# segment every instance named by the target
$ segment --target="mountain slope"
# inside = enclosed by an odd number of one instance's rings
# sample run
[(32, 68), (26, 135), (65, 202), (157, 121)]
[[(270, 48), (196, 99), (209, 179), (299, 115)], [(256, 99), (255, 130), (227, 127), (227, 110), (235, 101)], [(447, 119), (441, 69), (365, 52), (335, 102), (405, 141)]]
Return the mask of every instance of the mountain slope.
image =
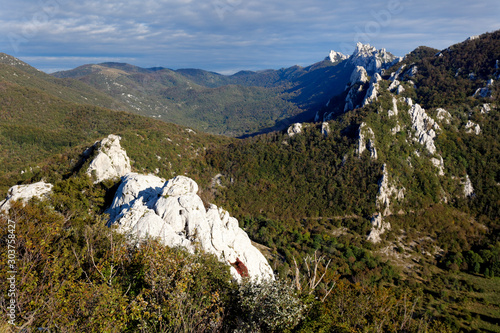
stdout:
[(304, 68), (299, 66), (275, 70), (268, 70), (256, 72), (244, 71), (228, 76), (196, 69), (182, 69), (175, 71), (163, 68), (144, 69), (127, 64), (107, 63), (96, 65), (85, 65), (72, 70), (52, 74), (60, 78), (74, 78), (93, 86), (126, 106), (123, 110), (153, 117), (183, 125), (207, 132), (235, 136), (243, 136), (283, 129), (293, 122), (311, 120), (319, 109), (332, 97), (340, 93), (348, 81), (353, 69), (360, 65), (366, 66), (370, 72), (380, 71), (397, 58), (384, 50), (378, 50), (368, 45), (359, 44), (353, 54), (342, 61), (325, 60)]

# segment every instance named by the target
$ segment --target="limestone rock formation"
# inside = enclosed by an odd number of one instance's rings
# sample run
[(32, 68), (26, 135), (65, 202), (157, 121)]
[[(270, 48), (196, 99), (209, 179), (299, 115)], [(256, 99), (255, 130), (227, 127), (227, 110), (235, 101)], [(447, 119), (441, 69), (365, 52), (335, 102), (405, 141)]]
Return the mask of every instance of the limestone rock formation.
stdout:
[(391, 229), (391, 226), (389, 222), (384, 222), (382, 214), (378, 213), (374, 215), (373, 215), (371, 219), (371, 223), (372, 227), (370, 232), (368, 235), (367, 240), (371, 241), (373, 243), (378, 243), (382, 240), (380, 236), (386, 231)]
[(33, 198), (33, 197), (42, 198), (52, 191), (53, 184), (42, 182), (35, 183), (26, 185), (16, 185), (10, 188), (7, 195), (6, 199), (0, 202), (0, 212), (8, 212), (11, 206), (12, 202), (19, 200), (26, 202)]
[(207, 210), (200, 197), (196, 193), (199, 187), (192, 179), (182, 176), (178, 176), (166, 182), (161, 178), (151, 175), (143, 175), (131, 173), (124, 177), (111, 206), (108, 210), (110, 217), (109, 224), (118, 226), (118, 230), (138, 239), (146, 237), (159, 237), (165, 245), (173, 247), (180, 246), (192, 251), (198, 246), (204, 251), (215, 254), (221, 261), (232, 265), (231, 272), (235, 278), (242, 279), (235, 267), (237, 262), (239, 266), (243, 265), (247, 268), (249, 277), (256, 280), (273, 279), (273, 271), (260, 251), (252, 245), (248, 236), (238, 225), (238, 221), (226, 211), (212, 204)]
[(356, 67), (353, 71), (350, 77), (350, 80), (348, 86), (350, 85), (351, 86), (357, 83), (365, 83), (369, 81), (367, 72), (364, 67), (360, 66), (356, 66)]
[(370, 157), (375, 160), (377, 159), (377, 153), (375, 145), (375, 136), (373, 130), (369, 127), (363, 122), (360, 126), (358, 133), (359, 138), (358, 141), (358, 146), (357, 153), (360, 158), (362, 154), (367, 149), (370, 153)]
[(392, 98), (392, 102), (393, 106), (392, 109), (388, 110), (388, 116), (390, 117), (397, 116), (398, 114), (397, 100), (393, 95)]
[(98, 183), (108, 179), (118, 178), (123, 176), (131, 171), (130, 161), (125, 150), (123, 150), (120, 144), (121, 137), (116, 135), (111, 134), (106, 138), (94, 145), (98, 150), (97, 156), (93, 160), (87, 170), (87, 174), (92, 177), (96, 177), (94, 183)]
[(480, 112), (483, 114), (486, 114), (490, 112), (491, 110), (491, 105), (487, 103), (484, 103), (482, 107), (481, 108)]
[(398, 201), (404, 199), (405, 188), (399, 189), (389, 181), (389, 175), (387, 170), (387, 166), (385, 163), (383, 166), (383, 174), (379, 182), (379, 190), (376, 199), (377, 208), (384, 211), (383, 212), (384, 215), (388, 215), (392, 214), (390, 207), (391, 201), (394, 195)]
[(333, 63), (339, 62), (345, 60), (349, 58), (349, 56), (333, 50), (331, 50), (329, 56), (324, 60), (328, 60)]
[(287, 132), (290, 137), (295, 136), (293, 135), (299, 134), (302, 132), (303, 126), (301, 123), (294, 123), (288, 128)]
[(481, 133), (481, 129), (479, 125), (469, 120), (465, 126), (466, 130), (467, 133), (472, 134), (478, 135)]
[(465, 179), (465, 180), (463, 183), (464, 189), (463, 187), (464, 196), (467, 197), (473, 197), (474, 195), (474, 189), (471, 181), (467, 173)]
[(431, 162), (437, 169), (438, 167), (438, 174), (439, 176), (443, 176), (445, 175), (444, 170), (444, 162), (442, 156), (439, 156), (439, 158), (431, 158)]
[(326, 137), (330, 134), (330, 130), (329, 123), (327, 122), (323, 122), (322, 125), (321, 129), (321, 133)]
[(413, 104), (409, 110), (410, 115), (412, 120), (412, 127), (414, 130), (414, 139), (421, 144), (425, 146), (429, 153), (433, 154), (436, 152), (436, 148), (434, 142), (435, 137), (436, 139), (436, 130), (440, 129), (439, 125), (431, 118), (427, 114), (423, 108), (418, 104)]
[(400, 59), (383, 49), (378, 50), (374, 47), (368, 44), (363, 44), (358, 42), (355, 49), (353, 53), (350, 57), (348, 61), (352, 64), (356, 66), (361, 66), (365, 68), (368, 73), (372, 74), (380, 71), (385, 68), (387, 68), (399, 61)]
[(377, 72), (372, 78), (370, 81), (370, 85), (367, 92), (364, 100), (362, 106), (368, 105), (376, 100), (377, 100), (379, 87), (379, 83), (382, 79), (380, 75)]

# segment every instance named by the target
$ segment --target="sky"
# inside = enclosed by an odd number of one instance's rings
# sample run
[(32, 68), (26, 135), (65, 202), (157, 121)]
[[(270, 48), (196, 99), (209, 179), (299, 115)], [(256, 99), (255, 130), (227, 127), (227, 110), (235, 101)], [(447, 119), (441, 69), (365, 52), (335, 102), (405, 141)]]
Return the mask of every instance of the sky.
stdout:
[(419, 0), (306, 0), (62, 0), (4, 0), (0, 12), (0, 51), (16, 57), (45, 72), (71, 69), (84, 64), (114, 61), (129, 63), (140, 67), (197, 68), (228, 74), (243, 70), (276, 69), (296, 65), (307, 66), (324, 59), (333, 50), (351, 55), (357, 41), (386, 49), (397, 56), (402, 56), (422, 45), (442, 49), (464, 40), (468, 37), (500, 29), (500, 1), (496, 0)]

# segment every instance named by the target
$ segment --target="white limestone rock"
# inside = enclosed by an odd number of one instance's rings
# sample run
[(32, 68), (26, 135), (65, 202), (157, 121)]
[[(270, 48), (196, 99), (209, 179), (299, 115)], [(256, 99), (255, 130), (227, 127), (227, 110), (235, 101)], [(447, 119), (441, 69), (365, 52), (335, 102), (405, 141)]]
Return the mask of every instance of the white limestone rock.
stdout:
[(386, 49), (382, 49), (378, 50), (374, 47), (368, 44), (363, 44), (358, 42), (355, 49), (353, 53), (348, 60), (350, 64), (357, 66), (361, 66), (365, 68), (369, 73), (374, 73), (379, 72), (383, 69), (389, 67), (401, 59), (386, 51)]
[(480, 112), (483, 114), (486, 114), (490, 112), (491, 110), (491, 105), (487, 103), (484, 103), (481, 108)]
[(466, 132), (467, 133), (471, 134), (480, 135), (481, 131), (481, 129), (479, 125), (469, 120), (465, 126)]
[(349, 56), (333, 50), (331, 50), (328, 57), (325, 58), (325, 60), (328, 60), (333, 63), (339, 62), (345, 60), (349, 58)]
[(391, 229), (391, 226), (389, 222), (384, 222), (382, 214), (378, 213), (374, 215), (373, 215), (371, 219), (371, 223), (372, 227), (367, 239), (368, 240), (375, 244), (380, 242), (381, 241), (381, 237), (380, 236), (387, 231)]
[(328, 122), (324, 122), (322, 123), (321, 132), (323, 136), (324, 134), (324, 137), (328, 137), (329, 133), (330, 135), (330, 129), (329, 124)]
[(43, 198), (50, 193), (53, 187), (52, 184), (41, 181), (36, 183), (25, 185), (15, 185), (8, 190), (7, 198), (0, 202), (0, 213), (3, 212), (7, 213), (10, 209), (13, 202), (20, 200), (23, 202), (27, 202), (34, 197), (39, 198)]
[(358, 139), (358, 146), (357, 153), (360, 158), (362, 154), (367, 149), (370, 153), (370, 157), (375, 160), (378, 158), (377, 153), (375, 145), (375, 135), (372, 129), (363, 122), (360, 126), (358, 133), (359, 138)]
[(382, 79), (380, 75), (377, 72), (372, 78), (370, 81), (370, 85), (368, 90), (365, 96), (365, 98), (361, 106), (365, 106), (376, 101), (378, 96), (379, 84), (378, 82)]
[(451, 119), (451, 115), (449, 112), (442, 108), (439, 108), (435, 111), (437, 111), (436, 118), (440, 121), (447, 124), (450, 124)]
[(494, 80), (493, 79), (489, 79), (485, 87), (477, 89), (474, 94), (473, 97), (480, 97), (484, 98), (491, 97), (492, 92), (491, 89), (494, 84)]
[[(260, 251), (253, 246), (248, 236), (238, 225), (238, 221), (226, 211), (212, 204), (207, 210), (201, 199), (197, 194), (198, 186), (192, 179), (184, 176), (178, 176), (166, 182), (162, 179), (152, 175), (143, 175), (131, 173), (124, 177), (117, 191), (111, 207), (107, 211), (110, 216), (109, 225), (116, 225), (119, 231), (138, 239), (148, 237), (159, 237), (164, 244), (172, 247), (181, 246), (192, 252), (198, 247), (204, 251), (214, 254), (223, 262), (230, 264), (240, 263), (246, 267), (250, 278), (255, 280), (274, 279), (273, 271)], [(232, 265), (231, 272), (236, 279), (240, 280), (241, 276)]]
[(94, 159), (87, 170), (87, 174), (92, 177), (96, 177), (94, 183), (98, 183), (108, 179), (112, 179), (121, 177), (131, 172), (131, 168), (130, 161), (125, 150), (122, 149), (120, 143), (121, 137), (112, 134), (95, 144), (98, 150), (97, 156)]
[(303, 125), (300, 123), (294, 123), (288, 128), (287, 132), (290, 138), (291, 137), (295, 135), (301, 133), (303, 129)]
[(400, 132), (401, 132), (401, 125), (399, 123), (398, 121), (395, 127), (391, 129), (391, 134), (394, 135)]
[(398, 80), (403, 70), (405, 69), (406, 65), (407, 64), (404, 64), (400, 66), (396, 72), (391, 73), (389, 80), (392, 81), (394, 81)]
[(444, 162), (442, 156), (439, 156), (439, 158), (431, 158), (431, 162), (437, 169), (438, 167), (438, 174), (439, 176), (443, 176), (445, 175), (444, 170)]
[(415, 104), (408, 111), (411, 117), (412, 121), (412, 127), (414, 130), (414, 139), (424, 146), (428, 150), (430, 154), (434, 154), (436, 152), (436, 148), (434, 142), (435, 137), (436, 139), (436, 130), (440, 129), (439, 125), (430, 117), (427, 114), (423, 108), (421, 108), (419, 104)]
[(363, 84), (369, 81), (367, 72), (364, 67), (360, 66), (356, 66), (351, 75), (350, 78), (348, 86), (352, 86), (357, 83), (359, 83)]
[(393, 95), (392, 98), (392, 102), (393, 106), (392, 109), (388, 110), (388, 116), (390, 117), (397, 116), (398, 114), (397, 100)]
[(400, 84), (400, 81), (396, 79), (394, 79), (391, 83), (388, 88), (388, 92), (389, 91), (393, 92)]
[(467, 173), (464, 181), (463, 183), (463, 187), (464, 185), (463, 192), (465, 197), (473, 197), (474, 195), (474, 189), (471, 181)]
[(376, 199), (376, 204), (378, 209), (383, 210), (383, 215), (388, 215), (392, 214), (390, 207), (391, 201), (394, 196), (398, 200), (403, 200), (404, 196), (405, 188), (398, 189), (397, 187), (390, 182), (386, 163), (383, 166), (383, 174), (379, 182), (379, 190)]
[(415, 77), (415, 76), (418, 72), (418, 67), (415, 65), (414, 64), (411, 68), (406, 71), (405, 75), (406, 75), (412, 78)]

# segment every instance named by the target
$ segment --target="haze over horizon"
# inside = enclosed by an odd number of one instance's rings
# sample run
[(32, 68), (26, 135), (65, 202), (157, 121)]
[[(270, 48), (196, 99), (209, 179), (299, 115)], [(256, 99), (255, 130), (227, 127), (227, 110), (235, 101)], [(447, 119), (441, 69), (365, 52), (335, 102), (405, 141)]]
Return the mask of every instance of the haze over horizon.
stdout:
[(21, 0), (4, 4), (0, 17), (0, 26), (3, 32), (0, 42), (0, 51), (14, 56), (45, 72), (71, 69), (88, 63), (123, 62), (142, 67), (197, 68), (228, 74), (243, 70), (274, 69), (296, 65), (307, 66), (323, 59), (332, 49), (350, 55), (357, 41), (386, 49), (399, 57), (422, 45), (441, 49), (464, 40), (468, 37), (500, 29), (500, 2), (488, 0), (477, 3), (462, 1), (445, 1), (379, 0), (368, 3), (359, 0), (348, 2), (317, 0), (274, 0), (245, 2), (241, 0), (212, 0), (202, 3), (191, 0), (140, 1), (130, 0), (125, 3), (115, 0), (103, 2), (92, 0), (73, 2), (66, 0)]

